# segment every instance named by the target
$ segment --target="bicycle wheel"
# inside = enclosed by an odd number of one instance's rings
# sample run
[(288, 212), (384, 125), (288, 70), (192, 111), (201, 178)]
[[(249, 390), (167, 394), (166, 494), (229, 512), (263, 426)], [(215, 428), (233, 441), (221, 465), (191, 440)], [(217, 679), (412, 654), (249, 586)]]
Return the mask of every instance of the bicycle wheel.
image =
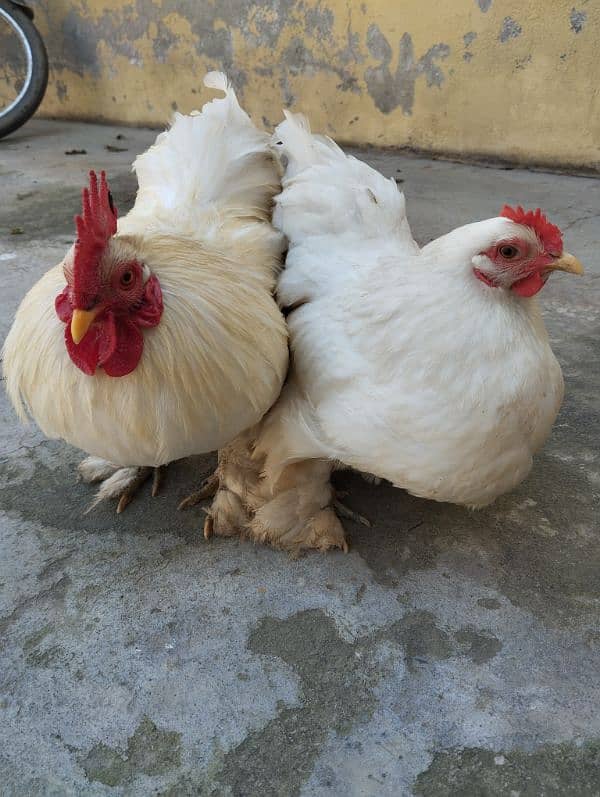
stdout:
[(45, 47), (39, 34), (32, 21), (22, 9), (7, 0), (0, 0), (0, 138), (9, 134), (26, 122), (37, 109), (43, 98), (48, 80), (48, 61)]

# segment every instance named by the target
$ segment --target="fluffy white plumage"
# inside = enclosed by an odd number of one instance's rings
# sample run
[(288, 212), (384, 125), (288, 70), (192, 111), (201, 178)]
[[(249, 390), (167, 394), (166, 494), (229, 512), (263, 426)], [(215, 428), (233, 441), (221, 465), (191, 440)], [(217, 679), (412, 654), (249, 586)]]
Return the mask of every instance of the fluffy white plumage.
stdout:
[[(110, 243), (114, 257), (134, 255), (161, 283), (165, 310), (158, 326), (144, 330), (144, 351), (137, 367), (124, 377), (112, 378), (99, 368), (93, 376), (86, 375), (71, 362), (64, 344), (64, 326), (55, 313), (54, 300), (66, 283), (62, 268), (73, 260), (72, 250), (62, 263), (44, 275), (23, 300), (4, 346), (4, 369), (8, 393), (22, 418), (29, 413), (48, 437), (60, 437), (98, 458), (124, 466), (158, 466), (177, 458), (218, 448), (260, 419), (278, 395), (287, 368), (287, 336), (285, 324), (272, 295), (280, 264), (282, 237), (269, 223), (272, 198), (280, 186), (267, 135), (252, 124), (223, 75), (211, 72), (205, 85), (225, 90), (225, 97), (206, 104), (201, 112), (186, 116), (176, 114), (171, 128), (158, 136), (156, 143), (133, 164), (140, 184), (134, 208), (119, 221), (117, 234)], [(98, 463), (83, 475), (111, 472)]]
[[(302, 458), (326, 456), (383, 477), (423, 497), (481, 506), (518, 484), (530, 470), (533, 455), (548, 434), (562, 400), (563, 384), (560, 368), (552, 352), (536, 300), (488, 290), (476, 279), (467, 279), (475, 256), (515, 224), (506, 218), (496, 218), (462, 227), (419, 250), (410, 233), (401, 193), (393, 182), (330, 144), (324, 161), (325, 145), (315, 139), (291, 116), (277, 128), (276, 139), (292, 168), (285, 175), (273, 222), (289, 238), (290, 248), (277, 290), (282, 307), (305, 303), (288, 317), (294, 360), (294, 379), (269, 419), (268, 468), (272, 475), (290, 462)], [(304, 150), (310, 147), (319, 151), (311, 163)]]
[[(494, 242), (510, 236), (536, 236), (528, 229), (502, 216), (462, 227), (419, 249), (412, 237), (405, 214), (404, 197), (394, 183), (353, 157), (347, 156), (330, 140), (312, 136), (305, 118), (288, 114), (272, 139), (284, 168), (283, 189), (276, 201), (274, 223), (290, 240), (286, 264), (278, 283), (280, 306), (293, 309), (287, 317), (292, 354), (291, 372), (280, 398), (255, 433), (255, 463), (264, 468), (265, 480), (246, 502), (245, 533), (283, 547), (344, 547), (343, 532), (333, 515), (324, 516), (328, 492), (322, 493), (335, 460), (384, 478), (418, 496), (472, 506), (484, 506), (522, 481), (532, 466), (532, 457), (547, 437), (563, 398), (562, 370), (552, 352), (536, 299), (524, 299), (503, 288), (490, 289), (472, 275), (480, 253)], [(314, 462), (309, 479), (306, 460)], [(318, 527), (324, 536), (315, 542)]]

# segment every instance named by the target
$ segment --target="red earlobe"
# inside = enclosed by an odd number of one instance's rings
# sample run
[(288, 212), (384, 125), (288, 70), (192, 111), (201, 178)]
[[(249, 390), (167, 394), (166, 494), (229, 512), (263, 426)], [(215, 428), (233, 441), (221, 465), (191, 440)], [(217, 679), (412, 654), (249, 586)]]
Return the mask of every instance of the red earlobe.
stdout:
[(144, 292), (141, 308), (130, 317), (136, 324), (142, 327), (153, 327), (158, 325), (162, 316), (163, 310), (163, 301), (162, 292), (158, 278), (152, 275), (147, 281), (144, 287)]
[(69, 287), (66, 285), (62, 292), (58, 294), (55, 300), (55, 308), (58, 318), (64, 323), (70, 323), (73, 313), (73, 309), (71, 301), (69, 297)]

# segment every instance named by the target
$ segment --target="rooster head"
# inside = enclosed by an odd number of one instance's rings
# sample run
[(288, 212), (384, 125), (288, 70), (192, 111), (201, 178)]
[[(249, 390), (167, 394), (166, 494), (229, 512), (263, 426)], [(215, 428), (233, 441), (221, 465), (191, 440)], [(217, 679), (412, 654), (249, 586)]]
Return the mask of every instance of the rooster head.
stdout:
[(526, 211), (520, 206), (515, 209), (505, 205), (499, 217), (503, 220), (500, 234), (489, 247), (479, 253), (474, 259), (473, 271), (476, 277), (487, 285), (494, 288), (501, 287), (508, 289), (519, 296), (529, 298), (541, 290), (552, 271), (559, 270), (580, 275), (584, 273), (581, 263), (572, 255), (563, 251), (562, 233), (558, 227), (550, 222), (539, 208), (534, 211)]
[(65, 342), (68, 353), (74, 364), (87, 374), (93, 375), (99, 366), (110, 376), (123, 376), (134, 370), (142, 355), (144, 340), (141, 329), (158, 325), (163, 311), (162, 295), (159, 281), (137, 257), (133, 244), (117, 237), (117, 210), (113, 202), (104, 171), (100, 173), (100, 181), (92, 170), (89, 175), (89, 186), (82, 191), (82, 213), (75, 218), (77, 238), (64, 263), (64, 271), (67, 285), (54, 301), (57, 315), (65, 324)]

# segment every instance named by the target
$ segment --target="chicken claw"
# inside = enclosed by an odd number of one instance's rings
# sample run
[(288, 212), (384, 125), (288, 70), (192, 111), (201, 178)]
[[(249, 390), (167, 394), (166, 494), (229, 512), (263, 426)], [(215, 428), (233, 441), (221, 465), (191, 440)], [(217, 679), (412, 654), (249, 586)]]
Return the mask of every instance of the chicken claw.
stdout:
[(332, 505), (337, 514), (340, 516), (358, 523), (371, 529), (372, 525), (370, 520), (364, 516), (352, 510), (336, 498), (333, 502)]
[(102, 501), (108, 498), (118, 498), (117, 512), (119, 514), (127, 507), (141, 486), (153, 475), (152, 492), (153, 498), (158, 494), (167, 466), (154, 467), (121, 467), (96, 457), (88, 457), (78, 466), (78, 473), (81, 480), (87, 483), (102, 482), (100, 487), (94, 499), (85, 512), (86, 515)]
[(207, 541), (213, 536), (214, 532), (214, 523), (212, 515), (207, 512), (206, 517), (204, 523), (203, 530), (204, 537)]
[(183, 510), (195, 505), (203, 501), (214, 497), (219, 487), (219, 478), (216, 470), (214, 473), (203, 481), (199, 489), (193, 492), (181, 501), (178, 507), (179, 510)]
[(151, 493), (152, 497), (156, 497), (159, 492), (164, 480), (164, 476), (166, 472), (167, 466), (163, 465), (156, 468), (154, 468), (152, 488)]
[(129, 504), (139, 489), (146, 481), (152, 473), (152, 468), (148, 467), (141, 467), (134, 478), (121, 494), (119, 500), (117, 507), (117, 514), (120, 514)]

